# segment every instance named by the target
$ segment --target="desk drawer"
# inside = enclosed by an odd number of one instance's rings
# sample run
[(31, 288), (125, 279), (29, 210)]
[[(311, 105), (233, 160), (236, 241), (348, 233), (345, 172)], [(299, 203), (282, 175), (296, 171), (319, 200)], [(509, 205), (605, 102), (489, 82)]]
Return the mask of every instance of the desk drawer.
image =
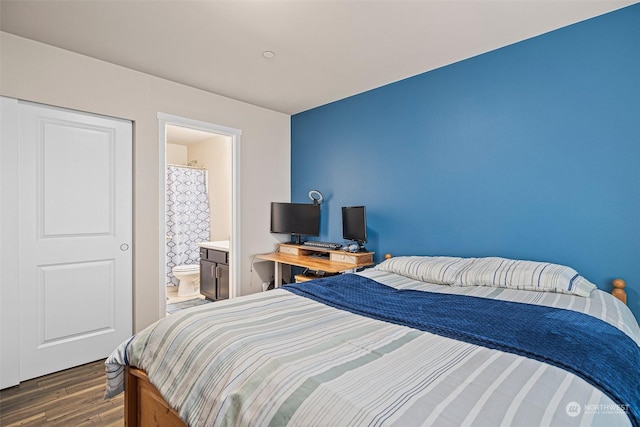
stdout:
[(331, 252), (330, 257), (331, 261), (333, 261), (351, 264), (357, 264), (357, 257), (348, 253), (339, 253)]
[(359, 253), (337, 252), (332, 251), (330, 255), (330, 260), (332, 261), (344, 263), (349, 264), (356, 266), (368, 265), (373, 263), (373, 253)]
[(301, 253), (300, 249), (298, 248), (287, 246), (281, 245), (279, 248), (279, 252), (284, 254), (295, 255), (300, 255)]

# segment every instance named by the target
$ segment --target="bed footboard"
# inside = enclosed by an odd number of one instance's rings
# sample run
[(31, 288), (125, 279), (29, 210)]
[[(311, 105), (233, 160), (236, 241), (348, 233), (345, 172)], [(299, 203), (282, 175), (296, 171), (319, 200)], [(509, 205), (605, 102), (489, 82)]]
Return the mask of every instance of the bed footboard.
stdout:
[(159, 393), (155, 386), (150, 383), (145, 372), (139, 369), (127, 366), (126, 368), (125, 387), (125, 426), (130, 427), (154, 426), (173, 427), (186, 427), (186, 425), (179, 417), (177, 412), (169, 406)]

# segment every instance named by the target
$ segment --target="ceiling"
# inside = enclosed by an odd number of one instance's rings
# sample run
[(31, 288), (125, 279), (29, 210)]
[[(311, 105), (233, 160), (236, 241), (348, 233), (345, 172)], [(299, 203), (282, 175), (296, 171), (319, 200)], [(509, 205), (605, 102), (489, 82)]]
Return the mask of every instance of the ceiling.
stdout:
[[(351, 0), (264, 0), (200, 1), (178, 0), (169, 1), (65, 0), (0, 0), (0, 30), (221, 95), (288, 114), (294, 114), (492, 50), (635, 3), (622, 0)], [(262, 55), (267, 50), (275, 55), (269, 59)]]

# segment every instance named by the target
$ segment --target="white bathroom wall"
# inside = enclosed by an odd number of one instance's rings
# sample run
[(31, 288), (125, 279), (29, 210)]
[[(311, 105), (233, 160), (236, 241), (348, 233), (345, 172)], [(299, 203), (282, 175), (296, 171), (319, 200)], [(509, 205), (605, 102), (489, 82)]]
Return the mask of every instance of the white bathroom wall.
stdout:
[(182, 145), (167, 143), (166, 146), (166, 154), (165, 152), (166, 163), (170, 164), (179, 165), (187, 165), (188, 161), (187, 147)]
[(216, 135), (210, 139), (188, 146), (188, 162), (197, 161), (197, 165), (207, 168), (208, 184), (208, 189), (211, 217), (211, 241), (230, 240), (230, 211), (231, 189), (231, 138), (220, 135)]
[[(290, 116), (169, 81), (45, 44), (0, 32), (0, 95), (127, 119), (134, 122), (134, 205), (133, 214), (134, 236), (134, 331), (138, 331), (160, 318), (160, 291), (158, 230), (160, 225), (158, 184), (159, 168), (159, 139), (158, 112), (169, 114), (242, 130), (242, 137), (238, 149), (240, 162), (238, 198), (241, 208), (236, 219), (240, 227), (240, 240), (235, 242), (240, 252), (239, 268), (241, 294), (259, 292), (261, 282), (269, 277), (258, 277), (251, 264), (255, 254), (273, 251), (278, 239), (269, 233), (270, 202), (274, 200), (285, 201), (290, 199)], [(262, 276), (273, 267), (260, 267)]]

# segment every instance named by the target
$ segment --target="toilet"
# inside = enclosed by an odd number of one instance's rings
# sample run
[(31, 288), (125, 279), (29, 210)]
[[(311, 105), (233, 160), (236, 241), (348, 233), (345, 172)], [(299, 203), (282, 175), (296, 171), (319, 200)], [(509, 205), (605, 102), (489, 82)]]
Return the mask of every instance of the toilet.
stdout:
[(200, 264), (189, 264), (187, 265), (180, 265), (173, 267), (172, 272), (175, 277), (179, 280), (178, 297), (192, 296), (199, 295), (200, 268)]

